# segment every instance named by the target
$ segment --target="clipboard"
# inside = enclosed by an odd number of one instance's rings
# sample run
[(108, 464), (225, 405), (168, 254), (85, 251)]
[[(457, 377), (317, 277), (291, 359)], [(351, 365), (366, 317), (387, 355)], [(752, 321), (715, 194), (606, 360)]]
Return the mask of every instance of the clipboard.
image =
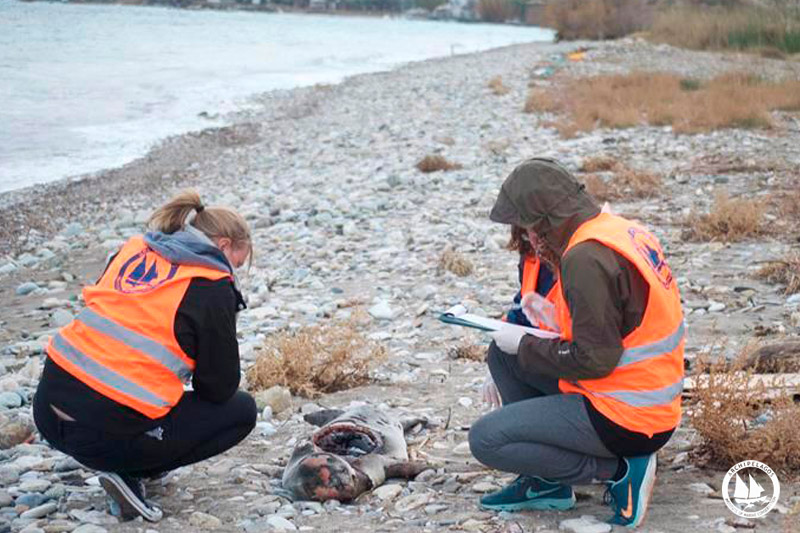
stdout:
[(486, 332), (497, 331), (508, 328), (518, 328), (522, 330), (527, 334), (546, 339), (557, 339), (561, 337), (558, 333), (531, 327), (527, 327), (468, 313), (466, 308), (462, 305), (456, 305), (445, 311), (438, 317), (440, 321), (448, 324), (471, 328)]

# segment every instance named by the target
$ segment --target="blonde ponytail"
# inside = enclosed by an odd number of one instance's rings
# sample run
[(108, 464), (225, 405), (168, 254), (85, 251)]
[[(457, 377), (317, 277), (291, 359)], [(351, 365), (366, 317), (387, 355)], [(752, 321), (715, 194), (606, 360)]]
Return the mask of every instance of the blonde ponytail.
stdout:
[(184, 228), (186, 219), (192, 211), (203, 211), (203, 205), (199, 195), (196, 191), (190, 189), (182, 192), (173, 198), (167, 203), (156, 210), (150, 217), (148, 221), (148, 226), (153, 229), (164, 233), (171, 234)]
[(229, 238), (233, 245), (238, 248), (244, 246), (248, 248), (249, 263), (252, 263), (253, 253), (252, 241), (249, 227), (245, 219), (238, 212), (226, 207), (205, 207), (196, 191), (190, 189), (182, 192), (154, 212), (148, 222), (149, 228), (166, 233), (173, 233), (185, 228), (187, 219), (193, 210), (197, 213), (188, 223), (205, 234), (212, 241), (222, 238)]

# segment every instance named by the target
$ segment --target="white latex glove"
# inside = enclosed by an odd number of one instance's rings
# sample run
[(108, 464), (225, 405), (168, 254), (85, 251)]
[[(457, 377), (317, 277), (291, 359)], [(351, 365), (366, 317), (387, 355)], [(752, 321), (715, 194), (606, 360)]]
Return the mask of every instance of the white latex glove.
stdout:
[(525, 333), (521, 328), (511, 327), (504, 327), (496, 331), (489, 332), (489, 334), (493, 339), (501, 351), (510, 354), (517, 354), (518, 352), (520, 342)]
[(493, 409), (499, 408), (502, 404), (498, 389), (497, 388), (490, 373), (487, 373), (487, 375), (481, 389), (483, 401)]

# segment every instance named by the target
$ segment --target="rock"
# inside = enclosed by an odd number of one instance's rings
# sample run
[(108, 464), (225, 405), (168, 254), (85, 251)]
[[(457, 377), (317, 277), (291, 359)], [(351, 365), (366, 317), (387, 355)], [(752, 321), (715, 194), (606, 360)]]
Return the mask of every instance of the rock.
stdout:
[(389, 306), (387, 302), (383, 301), (380, 301), (368, 309), (369, 314), (375, 318), (381, 320), (391, 320), (396, 316), (396, 311)]
[(272, 515), (267, 518), (267, 524), (271, 527), (279, 531), (296, 531), (297, 527), (293, 523), (287, 519), (281, 516), (277, 515)]
[(390, 500), (395, 498), (402, 492), (403, 488), (400, 484), (389, 484), (387, 485), (383, 485), (373, 490), (372, 494), (379, 498), (381, 500)]
[(22, 397), (18, 394), (14, 392), (4, 392), (0, 394), (0, 406), (4, 407), (8, 409), (16, 408), (20, 407), (23, 403)]
[(62, 309), (58, 309), (50, 316), (50, 326), (53, 328), (60, 328), (65, 326), (74, 320), (74, 315), (70, 312), (66, 310)]
[(204, 529), (214, 529), (222, 526), (222, 521), (218, 518), (212, 515), (198, 511), (194, 511), (191, 515), (189, 519), (190, 524), (196, 527)]
[(575, 533), (604, 533), (612, 531), (612, 525), (598, 521), (593, 515), (585, 515), (577, 519), (571, 519), (565, 520), (559, 523), (559, 530), (568, 531)]
[(36, 492), (40, 493), (45, 491), (51, 486), (51, 482), (45, 479), (31, 479), (20, 482), (18, 489), (22, 491), (27, 492)]
[(461, 456), (470, 456), (471, 454), (469, 443), (470, 442), (466, 441), (459, 444), (453, 448), (453, 454)]
[(20, 518), (25, 519), (37, 519), (46, 516), (56, 510), (58, 506), (56, 502), (49, 502), (30, 509), (24, 512), (20, 516)]
[(119, 523), (117, 518), (105, 512), (94, 510), (89, 511), (80, 509), (73, 509), (69, 511), (69, 515), (78, 521), (96, 526), (109, 525), (115, 525)]
[(262, 422), (257, 422), (256, 426), (259, 432), (259, 434), (265, 437), (269, 437), (277, 433), (277, 430), (274, 425), (268, 422), (260, 421)]
[(26, 295), (40, 288), (36, 283), (32, 282), (25, 282), (18, 286), (15, 291), (17, 295)]
[(688, 485), (689, 490), (699, 494), (706, 495), (712, 494), (716, 491), (706, 483), (692, 483)]
[(473, 405), (473, 401), (471, 398), (465, 397), (460, 397), (458, 401), (459, 404), (464, 407), (467, 408), (471, 407)]
[(1, 266), (0, 267), (0, 275), (7, 274), (14, 272), (17, 270), (17, 266), (13, 263), (11, 262), (6, 263)]
[(83, 524), (72, 530), (72, 533), (108, 533), (108, 530), (104, 528), (97, 525), (91, 524)]
[(496, 491), (501, 488), (496, 484), (491, 482), (479, 482), (472, 485), (471, 490), (477, 493), (486, 493)]
[(270, 422), (272, 419), (273, 413), (272, 408), (270, 405), (266, 405), (263, 409), (261, 414), (262, 420), (266, 422)]
[(404, 513), (408, 512), (423, 506), (429, 503), (431, 499), (431, 495), (427, 493), (423, 493), (421, 494), (412, 494), (399, 499), (395, 504), (395, 509), (397, 512)]
[(713, 312), (719, 312), (723, 311), (726, 307), (727, 306), (723, 303), (714, 301), (709, 301), (709, 303), (708, 312), (712, 313)]
[(0, 428), (0, 450), (6, 450), (31, 439), (35, 430), (32, 423), (27, 422), (17, 421), (6, 424)]
[(39, 506), (46, 502), (48, 499), (45, 495), (41, 494), (33, 493), (29, 493), (18, 496), (15, 503), (18, 505), (27, 506), (25, 507), (31, 508)]
[(278, 414), (291, 407), (292, 396), (289, 390), (283, 387), (276, 385), (264, 391), (259, 391), (255, 393), (254, 398), (259, 409), (263, 410), (267, 406), (271, 407), (273, 413)]

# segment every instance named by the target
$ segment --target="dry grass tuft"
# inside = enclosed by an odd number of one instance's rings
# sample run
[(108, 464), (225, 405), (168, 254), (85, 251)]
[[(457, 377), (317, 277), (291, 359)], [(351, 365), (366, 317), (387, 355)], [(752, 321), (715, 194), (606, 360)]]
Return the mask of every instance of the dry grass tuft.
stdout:
[(515, 6), (511, 0), (478, 0), (477, 7), (477, 12), (480, 19), (486, 22), (505, 22), (517, 18), (519, 12), (519, 8)]
[(658, 12), (648, 33), (649, 39), (691, 49), (730, 49), (751, 50), (767, 57), (783, 59), (786, 53), (790, 54), (800, 52), (800, 11), (776, 5), (772, 6), (761, 5), (717, 6), (699, 5), (678, 7)]
[(488, 82), (488, 86), (494, 94), (499, 96), (507, 94), (510, 92), (510, 88), (509, 88), (503, 84), (502, 77), (498, 75), (493, 78)]
[(286, 387), (294, 394), (309, 398), (362, 385), (369, 381), (369, 371), (373, 365), (386, 357), (385, 347), (367, 339), (357, 330), (354, 322), (332, 322), (305, 328), (295, 332), (283, 332), (270, 336), (261, 348), (263, 352), (247, 372), (247, 381), (252, 390), (266, 389), (276, 384)]
[(786, 286), (785, 293), (787, 295), (800, 292), (800, 252), (789, 256), (783, 260), (771, 262), (757, 271), (755, 275), (758, 278), (763, 279), (771, 283), (780, 284)]
[(452, 359), (465, 359), (467, 360), (481, 362), (485, 360), (486, 356), (487, 347), (484, 345), (465, 340), (459, 344), (448, 349), (448, 356)]
[(685, 223), (687, 229), (684, 233), (684, 238), (699, 241), (721, 240), (726, 241), (737, 241), (767, 233), (764, 222), (765, 205), (761, 200), (739, 199), (732, 199), (725, 193), (718, 193), (715, 198), (714, 203), (709, 213), (704, 214), (692, 213), (688, 216)]
[(589, 157), (584, 160), (580, 169), (583, 172), (602, 172), (615, 170), (620, 164), (616, 158), (604, 155)]
[(646, 198), (658, 195), (661, 189), (662, 180), (659, 175), (645, 171), (632, 169), (612, 157), (603, 155), (587, 158), (582, 164), (581, 171), (588, 172), (613, 172), (612, 176), (607, 181), (595, 174), (589, 174), (583, 177), (584, 184), (591, 195), (598, 200), (606, 201), (624, 198)]
[(653, 72), (638, 72), (624, 75), (604, 75), (567, 81), (563, 84), (547, 88), (535, 87), (529, 92), (524, 109), (527, 113), (554, 113), (560, 116), (554, 124), (562, 136), (570, 136), (576, 132), (587, 131), (600, 127), (625, 128), (641, 125), (671, 126), (676, 133), (695, 133), (724, 128), (769, 128), (773, 126), (771, 110), (800, 110), (800, 81), (768, 82), (747, 74), (739, 73), (725, 74), (704, 83), (683, 79), (673, 74)]
[(464, 168), (460, 164), (448, 161), (446, 158), (440, 155), (427, 155), (417, 163), (416, 168), (425, 173), (428, 173), (438, 171), (449, 171)]
[(444, 251), (440, 257), (438, 265), (440, 269), (447, 270), (460, 277), (464, 277), (472, 273), (474, 268), (472, 262), (460, 253), (451, 249), (449, 249)]
[(608, 39), (617, 38), (643, 29), (649, 25), (653, 15), (653, 8), (638, 0), (562, 0), (555, 2), (548, 2), (545, 7), (544, 18), (546, 25), (557, 30), (559, 38), (568, 40), (581, 39)]
[[(800, 415), (800, 405), (795, 404), (790, 393), (768, 388), (765, 381), (751, 379), (752, 371), (744, 371), (746, 357), (743, 353), (732, 366), (723, 361), (712, 364), (699, 359), (694, 377), (699, 386), (695, 387), (688, 418), (702, 440), (697, 452), (702, 461), (713, 466), (727, 468), (743, 460), (758, 460), (770, 465), (774, 469), (790, 476), (800, 474), (800, 433), (796, 428)], [(780, 385), (780, 381), (774, 381), (773, 386)]]

